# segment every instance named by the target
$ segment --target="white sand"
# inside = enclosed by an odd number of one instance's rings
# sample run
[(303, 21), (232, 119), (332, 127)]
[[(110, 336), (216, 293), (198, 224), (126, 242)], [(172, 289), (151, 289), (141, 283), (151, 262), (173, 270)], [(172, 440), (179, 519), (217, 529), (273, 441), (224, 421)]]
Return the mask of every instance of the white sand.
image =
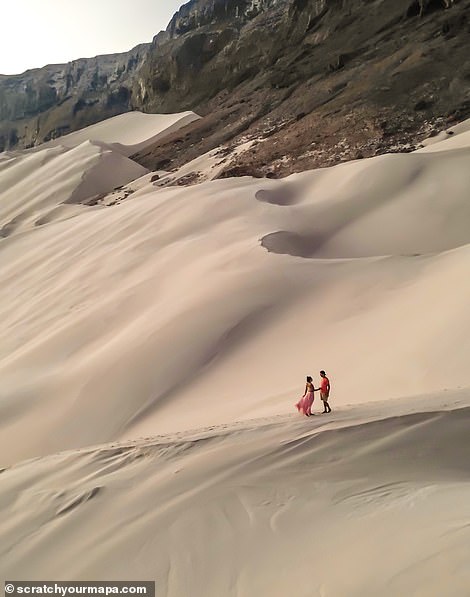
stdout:
[[(0, 239), (0, 319), (0, 455), (4, 466), (35, 457), (0, 474), (4, 521), (0, 526), (5, 576), (36, 578), (157, 578), (165, 595), (325, 595), (463, 595), (468, 582), (468, 411), (470, 380), (470, 275), (470, 201), (470, 142), (462, 131), (457, 147), (375, 158), (293, 176), (283, 181), (243, 179), (216, 180), (186, 188), (159, 188), (118, 146), (147, 141), (128, 132), (122, 137), (92, 139), (67, 149), (60, 145), (0, 159), (0, 215), (6, 238)], [(325, 367), (333, 381), (332, 419), (301, 420), (292, 413), (306, 374), (317, 375)], [(62, 204), (111, 190), (124, 183), (135, 191), (124, 203), (109, 208)], [(131, 450), (91, 445), (172, 433), (170, 440), (139, 440)], [(221, 425), (207, 441), (195, 441), (189, 429)], [(345, 428), (316, 435), (325, 424)], [(380, 422), (365, 424), (370, 408)], [(212, 170), (214, 161), (203, 158), (201, 165)], [(281, 416), (264, 422), (253, 418)]]
[(46, 146), (61, 146), (69, 148), (75, 147), (86, 141), (99, 141), (108, 145), (125, 156), (129, 156), (153, 144), (167, 135), (200, 118), (194, 112), (188, 112), (173, 114), (147, 114), (135, 111), (128, 113), (122, 114), (61, 137), (46, 144)]
[(423, 149), (418, 150), (418, 152), (441, 151), (449, 149), (456, 149), (460, 147), (468, 147), (470, 143), (470, 119), (450, 127), (436, 135), (427, 139), (422, 142)]
[(147, 170), (126, 157), (195, 120), (199, 117), (191, 112), (166, 115), (152, 115), (132, 112), (112, 118), (25, 152), (12, 152), (1, 154), (0, 165), (0, 230), (3, 237), (56, 220), (66, 219), (84, 211), (78, 204), (96, 195), (110, 193), (115, 188), (129, 183), (146, 174)]
[(427, 396), (427, 408), (440, 410), (410, 414), (416, 403), (398, 400), (373, 408), (367, 421), (363, 407), (342, 411), (331, 418), (299, 419), (294, 415), (205, 430), (185, 436), (161, 437), (86, 449), (19, 464), (0, 475), (2, 511), (0, 560), (7, 579), (157, 580), (157, 594), (170, 597), (285, 596), (365, 597), (407, 595), (433, 597), (465, 597), (470, 581), (468, 559), (470, 504), (468, 427), (470, 423), (470, 395), (450, 394), (446, 398)]
[(5, 164), (0, 174), (2, 181), (0, 188), (0, 226), (5, 237), (60, 219), (66, 219), (71, 216), (83, 212), (83, 207), (76, 204), (95, 195), (109, 192), (116, 186), (125, 184), (146, 173), (146, 169), (118, 153), (100, 145), (87, 141), (69, 151), (61, 147), (15, 156)]

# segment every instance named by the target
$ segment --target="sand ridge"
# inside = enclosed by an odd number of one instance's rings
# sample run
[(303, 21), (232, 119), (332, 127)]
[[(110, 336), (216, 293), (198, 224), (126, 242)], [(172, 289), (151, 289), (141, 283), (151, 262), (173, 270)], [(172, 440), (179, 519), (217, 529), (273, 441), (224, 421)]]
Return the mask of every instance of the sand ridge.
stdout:
[[(162, 594), (203, 596), (272, 594), (281, 597), (294, 582), (293, 594), (336, 596), (418, 594), (437, 596), (441, 590), (454, 597), (463, 595), (470, 580), (465, 556), (469, 538), (468, 444), (466, 437), (470, 414), (469, 391), (426, 397), (426, 412), (414, 411), (425, 404), (401, 401), (382, 403), (368, 421), (366, 408), (341, 409), (342, 424), (335, 426), (319, 415), (314, 421), (291, 416), (222, 427), (196, 433), (143, 439), (127, 444), (115, 443), (46, 457), (14, 466), (0, 475), (3, 511), (8, 515), (2, 529), (2, 568), (17, 577), (26, 558), (30, 578), (156, 579)], [(35, 528), (34, 540), (28, 540), (28, 528)], [(324, 563), (334, 561), (335, 574)]]
[[(463, 595), (470, 582), (468, 567), (470, 324), (468, 316), (470, 242), (468, 189), (470, 148), (463, 123), (455, 145), (445, 139), (413, 154), (381, 156), (275, 180), (244, 178), (211, 180), (218, 170), (215, 153), (177, 172), (152, 174), (136, 164), (118, 147), (146, 143), (145, 127), (131, 134), (135, 116), (125, 115), (99, 127), (94, 139), (75, 136), (70, 143), (3, 155), (0, 160), (0, 321), (0, 467), (0, 561), (5, 577), (40, 579), (155, 579), (168, 597), (239, 595), (353, 597), (357, 595)], [(332, 382), (332, 415), (302, 418), (293, 410), (309, 373), (318, 381), (318, 370), (325, 368)], [(188, 187), (177, 186), (195, 165), (209, 179)], [(156, 121), (147, 138), (186, 120), (178, 116)]]
[(165, 115), (152, 115), (133, 112), (112, 118), (27, 151), (2, 154), (3, 158), (0, 164), (0, 236), (4, 237), (57, 220), (67, 219), (82, 212), (81, 204), (87, 202), (93, 206), (93, 198), (110, 192), (144, 176), (149, 171), (127, 157), (138, 148), (142, 148), (184, 126), (198, 117), (193, 112)]
[[(469, 247), (467, 190), (469, 183), (468, 148), (445, 152), (385, 156), (289, 177), (281, 181), (244, 178), (211, 181), (189, 187), (158, 187), (148, 174), (138, 179), (130, 200), (110, 208), (79, 206), (79, 212), (57, 221), (42, 214), (45, 225), (28, 227), (1, 240), (1, 288), (8, 289), (0, 303), (4, 334), (0, 350), (2, 448), (5, 462), (98, 442), (288, 412), (302, 390), (303, 376), (327, 369), (334, 384), (333, 403), (340, 405), (423, 393), (446, 387), (469, 387), (468, 270)], [(62, 155), (60, 148), (45, 148), (47, 160), (68, 158), (77, 178), (64, 177), (67, 197), (83, 184), (83, 172), (92, 173), (87, 162), (106, 157), (98, 145), (84, 143)], [(45, 189), (52, 188), (41, 167), (27, 175), (39, 177)], [(28, 429), (24, 442), (14, 441), (18, 433)], [(24, 204), (10, 195), (11, 204), (24, 210)], [(106, 168), (110, 186), (117, 170)], [(89, 193), (99, 177), (89, 174)], [(35, 153), (24, 158), (26, 164), (42, 155)], [(69, 152), (78, 152), (74, 163)]]
[(44, 144), (39, 147), (47, 147), (62, 146), (68, 148), (73, 148), (89, 140), (105, 143), (118, 152), (127, 157), (151, 145), (199, 118), (197, 114), (189, 111), (175, 114), (147, 114), (137, 111), (133, 111), (107, 119)]

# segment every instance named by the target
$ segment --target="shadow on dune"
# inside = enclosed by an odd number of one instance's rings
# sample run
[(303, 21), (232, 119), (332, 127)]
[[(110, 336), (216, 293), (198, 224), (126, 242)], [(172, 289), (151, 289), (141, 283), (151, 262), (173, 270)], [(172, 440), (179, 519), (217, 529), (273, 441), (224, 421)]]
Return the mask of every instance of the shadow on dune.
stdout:
[(280, 188), (268, 190), (260, 190), (256, 192), (255, 197), (258, 201), (280, 206), (289, 206), (294, 205), (300, 202), (302, 198), (302, 194), (296, 189), (287, 185), (283, 185)]
[(278, 231), (264, 236), (261, 240), (261, 245), (270, 252), (280, 254), (287, 254), (293, 256), (307, 258), (312, 258), (324, 243), (325, 239), (320, 235), (301, 234), (287, 231)]

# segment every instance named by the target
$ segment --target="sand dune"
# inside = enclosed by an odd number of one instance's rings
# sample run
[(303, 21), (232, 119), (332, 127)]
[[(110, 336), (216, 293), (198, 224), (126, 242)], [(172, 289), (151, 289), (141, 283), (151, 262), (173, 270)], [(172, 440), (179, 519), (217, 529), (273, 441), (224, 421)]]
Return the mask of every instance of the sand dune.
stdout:
[(422, 142), (423, 148), (416, 152), (419, 153), (434, 151), (444, 151), (450, 149), (457, 149), (461, 147), (468, 147), (470, 142), (470, 119), (469, 119), (445, 130), (434, 136), (429, 138)]
[(165, 115), (152, 115), (132, 112), (115, 117), (62, 137), (32, 150), (21, 152), (4, 153), (0, 162), (0, 236), (6, 236), (57, 220), (66, 219), (82, 212), (82, 208), (75, 206), (95, 196), (108, 193), (145, 175), (147, 170), (126, 157), (198, 118), (193, 112)]
[[(437, 155), (410, 154), (382, 156), (361, 162), (352, 162), (342, 166), (290, 177), (284, 187), (291, 205), (295, 203), (303, 217), (292, 223), (288, 231), (290, 239), (285, 247), (287, 235), (276, 232), (285, 248), (278, 250), (275, 242), (263, 243), (272, 251), (317, 258), (341, 258), (425, 254), (441, 252), (470, 243), (470, 231), (466, 223), (470, 215), (470, 205), (467, 199), (467, 189), (470, 183), (470, 175), (464, 169), (470, 155), (469, 146), (460, 152), (452, 151)], [(283, 196), (282, 190), (274, 188), (271, 202), (282, 206)], [(269, 193), (265, 191), (265, 200)]]
[(117, 186), (128, 183), (145, 174), (147, 170), (120, 154), (98, 144), (87, 141), (69, 151), (61, 147), (42, 150), (34, 153), (18, 155), (5, 162), (1, 171), (2, 185), (0, 189), (0, 228), (2, 237), (9, 236), (57, 220), (62, 220), (83, 212), (80, 202), (99, 194), (108, 192)]
[[(1, 546), (1, 565), (8, 578), (100, 579), (155, 578), (165, 596), (279, 595), (349, 597), (357, 595), (463, 596), (468, 585), (468, 450), (470, 327), (469, 139), (465, 122), (448, 140), (439, 139), (414, 154), (384, 156), (271, 181), (247, 178), (214, 180), (188, 187), (169, 187), (201, 167), (209, 179), (218, 173), (217, 151), (158, 179), (127, 157), (131, 150), (196, 116), (190, 114), (152, 119), (135, 114), (114, 119), (33, 151), (0, 155), (0, 316), (2, 323), (0, 350), (0, 460)], [(333, 383), (332, 416), (304, 420), (292, 412), (307, 373), (316, 376), (326, 368)], [(102, 205), (94, 199), (108, 193)]]
[(61, 137), (46, 144), (42, 147), (61, 146), (68, 148), (74, 148), (86, 141), (92, 141), (105, 143), (123, 155), (129, 156), (153, 144), (167, 135), (200, 118), (194, 112), (188, 112), (173, 114), (146, 114), (135, 111), (128, 113), (122, 114)]
[[(386, 156), (293, 176), (282, 181), (239, 179), (213, 181), (187, 188), (158, 188), (144, 177), (129, 202), (108, 209), (81, 208), (79, 216), (41, 226), (1, 241), (1, 286), (8, 289), (0, 303), (4, 339), (0, 348), (2, 462), (95, 443), (291, 411), (306, 374), (326, 368), (334, 381), (334, 406), (429, 392), (438, 389), (470, 386), (470, 332), (468, 316), (470, 235), (467, 224), (470, 148), (436, 153)], [(76, 179), (66, 178), (64, 198), (79, 189), (80, 170), (77, 166)], [(108, 168), (109, 186), (123, 170)], [(102, 179), (90, 175), (86, 194)], [(41, 154), (37, 152), (18, 164), (24, 168)], [(89, 158), (84, 144), (72, 150)], [(44, 176), (40, 168), (29, 176)], [(41, 184), (50, 188), (50, 175)]]
[(144, 439), (131, 443), (100, 446), (31, 461), (8, 469), (0, 476), (2, 512), (1, 566), (10, 578), (23, 578), (26, 564), (29, 579), (141, 579), (156, 580), (158, 593), (172, 597), (199, 597), (284, 595), (340, 597), (415, 595), (461, 597), (466, 594), (470, 581), (468, 558), (470, 503), (468, 426), (470, 422), (470, 394), (448, 394), (446, 407), (439, 396), (427, 396), (427, 412), (411, 412), (417, 404), (399, 400), (365, 412), (363, 407), (343, 410), (334, 421), (320, 417), (305, 422), (293, 415), (203, 430), (186, 435)]

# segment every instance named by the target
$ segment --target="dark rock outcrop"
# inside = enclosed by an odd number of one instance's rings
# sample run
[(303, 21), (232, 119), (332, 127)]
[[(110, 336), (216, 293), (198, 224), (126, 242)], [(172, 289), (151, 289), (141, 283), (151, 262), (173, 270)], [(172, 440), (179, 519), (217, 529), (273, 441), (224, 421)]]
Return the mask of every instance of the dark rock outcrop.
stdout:
[[(151, 112), (171, 112), (193, 109), (203, 117), (162, 143), (134, 157), (146, 167), (172, 169), (222, 144), (229, 149), (251, 139), (255, 141), (247, 151), (234, 158), (223, 175), (245, 172), (274, 176), (388, 151), (410, 151), (417, 138), (470, 115), (470, 61), (467, 44), (470, 27), (470, 0), (261, 0), (191, 0), (177, 12), (165, 32), (158, 34), (150, 46), (145, 46), (114, 65), (112, 73), (80, 61), (61, 67), (60, 86), (49, 67), (17, 77), (0, 77), (0, 134), (4, 147), (29, 145), (126, 110), (135, 109)], [(86, 80), (86, 92), (79, 86)]]
[(67, 64), (57, 65), (50, 65), (40, 69), (29, 70), (20, 75), (8, 76), (0, 75), (0, 151), (17, 147), (29, 147), (62, 135), (131, 109), (132, 85), (136, 73), (141, 67), (150, 45), (143, 44), (126, 53), (102, 56), (88, 59), (79, 59)]
[[(470, 32), (470, 0), (464, 0), (292, 0), (192, 0), (175, 15), (164, 37), (156, 40), (138, 77), (142, 105), (152, 111), (180, 108), (195, 110), (204, 117), (177, 135), (182, 141), (176, 149), (172, 137), (165, 143), (134, 157), (150, 169), (164, 157), (168, 167), (175, 167), (221, 144), (235, 146), (248, 139), (255, 140), (254, 144), (227, 166), (225, 175), (240, 172), (260, 172), (274, 176), (392, 151), (411, 151), (421, 137), (433, 130), (445, 128), (450, 122), (470, 116), (470, 62), (466, 41)], [(155, 87), (155, 81), (164, 81), (166, 85)]]

